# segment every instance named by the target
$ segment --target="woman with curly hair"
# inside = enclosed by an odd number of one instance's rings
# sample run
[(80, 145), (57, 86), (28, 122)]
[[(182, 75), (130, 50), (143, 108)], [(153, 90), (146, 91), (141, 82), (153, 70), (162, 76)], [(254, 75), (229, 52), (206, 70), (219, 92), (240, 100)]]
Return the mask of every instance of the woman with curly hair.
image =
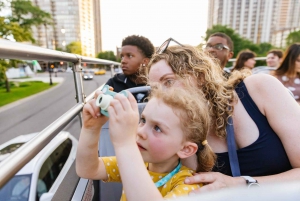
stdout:
[[(123, 39), (122, 43), (121, 54), (120, 52), (121, 60), (121, 66), (123, 73), (116, 74), (116, 75), (108, 80), (106, 84), (112, 87), (116, 93), (126, 89), (141, 86), (145, 86), (145, 82), (139, 74), (140, 69), (145, 67), (148, 63), (151, 57), (155, 50), (154, 46), (149, 39), (143, 36), (136, 35), (132, 35)], [(146, 97), (146, 94), (138, 93), (140, 94), (133, 94), (137, 101), (140, 102)]]
[(233, 68), (232, 71), (238, 70), (242, 70), (244, 68), (248, 68), (246, 69), (252, 70), (254, 67), (256, 62), (255, 60), (256, 54), (253, 52), (249, 50), (242, 50), (244, 51), (240, 51), (237, 56), (237, 59)]
[(274, 71), (274, 76), (286, 87), (291, 91), (294, 95), (295, 100), (300, 103), (300, 43), (295, 43), (288, 47), (284, 55), (283, 60), (279, 67)]
[[(164, 44), (152, 57), (147, 68), (149, 82), (160, 82), (169, 87), (182, 87), (177, 77), (188, 79), (196, 84), (199, 89), (204, 93), (213, 122), (208, 135), (208, 142), (217, 156), (217, 161), (212, 172), (202, 172), (186, 179), (186, 184), (201, 183), (208, 184), (196, 191), (200, 192), (227, 187), (263, 184), (270, 182), (300, 180), (300, 145), (299, 130), (300, 108), (280, 82), (272, 76), (261, 74), (248, 76), (242, 71), (234, 71), (229, 80), (225, 82), (222, 74), (222, 70), (214, 60), (202, 51), (193, 47), (180, 45), (172, 47)], [(187, 159), (186, 165), (195, 168)], [(244, 178), (240, 175), (249, 175)]]

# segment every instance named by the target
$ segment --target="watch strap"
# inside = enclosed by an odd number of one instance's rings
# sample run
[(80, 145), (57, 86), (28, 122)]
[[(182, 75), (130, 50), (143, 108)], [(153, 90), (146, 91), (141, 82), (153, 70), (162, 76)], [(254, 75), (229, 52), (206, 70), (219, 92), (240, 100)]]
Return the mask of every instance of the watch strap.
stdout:
[(252, 186), (261, 186), (257, 183), (259, 182), (253, 178), (249, 176), (240, 176), (246, 180), (246, 185), (247, 183), (248, 188)]

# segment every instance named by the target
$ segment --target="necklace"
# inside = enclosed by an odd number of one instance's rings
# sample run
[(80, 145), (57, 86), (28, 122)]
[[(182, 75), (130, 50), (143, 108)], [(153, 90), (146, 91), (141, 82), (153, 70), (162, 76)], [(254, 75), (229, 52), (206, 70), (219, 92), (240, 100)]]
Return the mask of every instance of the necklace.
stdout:
[(181, 167), (181, 162), (179, 162), (179, 163), (174, 170), (173, 170), (168, 174), (161, 179), (159, 181), (155, 182), (155, 186), (158, 188), (162, 186), (168, 182), (176, 173), (178, 173)]

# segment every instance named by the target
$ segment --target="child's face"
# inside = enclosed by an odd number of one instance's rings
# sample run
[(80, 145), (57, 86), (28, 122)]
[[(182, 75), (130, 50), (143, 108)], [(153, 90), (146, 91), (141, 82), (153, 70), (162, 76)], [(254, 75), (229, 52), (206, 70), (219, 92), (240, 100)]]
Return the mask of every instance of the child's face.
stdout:
[(145, 162), (154, 163), (164, 163), (170, 161), (178, 160), (177, 152), (183, 148), (183, 144), (184, 140), (183, 133), (179, 117), (174, 113), (172, 108), (167, 105), (162, 101), (156, 98), (152, 98), (147, 104), (141, 116), (141, 119), (138, 127), (137, 138), (137, 143), (141, 153)]
[(127, 46), (123, 46), (121, 52), (121, 66), (124, 74), (128, 76), (129, 75), (135, 74), (138, 70), (140, 66), (143, 61), (144, 57), (141, 52), (138, 48), (137, 46), (125, 45)]

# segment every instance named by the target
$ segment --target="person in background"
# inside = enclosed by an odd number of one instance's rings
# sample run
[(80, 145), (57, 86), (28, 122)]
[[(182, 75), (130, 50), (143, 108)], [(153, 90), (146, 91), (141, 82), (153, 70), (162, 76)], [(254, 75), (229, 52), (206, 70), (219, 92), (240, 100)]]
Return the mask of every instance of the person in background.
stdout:
[[(126, 89), (141, 86), (145, 86), (146, 82), (141, 78), (140, 74), (141, 70), (140, 68), (145, 68), (147, 65), (151, 57), (155, 50), (153, 45), (147, 37), (135, 35), (131, 35), (122, 40), (121, 55), (120, 53), (121, 59), (121, 66), (123, 73), (114, 74), (116, 75), (109, 79), (106, 84), (112, 87), (115, 92), (119, 92)], [(133, 94), (137, 101), (138, 102), (142, 102), (146, 95), (147, 94), (139, 93), (137, 94)]]
[[(225, 69), (225, 67), (229, 60), (230, 59), (233, 57), (233, 42), (229, 36), (224, 33), (218, 32), (209, 36), (207, 43), (204, 48), (204, 51), (208, 52), (212, 57), (216, 58), (220, 66), (224, 71)], [(230, 74), (226, 71), (225, 71), (224, 75), (226, 76), (224, 77), (229, 77)]]
[[(299, 122), (300, 116), (300, 108), (283, 85), (274, 77), (264, 74), (254, 74), (246, 77), (243, 71), (234, 71), (230, 77), (229, 80), (225, 81), (220, 68), (209, 56), (200, 50), (190, 46), (177, 46), (158, 51), (160, 54), (154, 54), (147, 67), (149, 82), (161, 82), (171, 87), (178, 77), (188, 79), (196, 82), (195, 84), (204, 94), (207, 100), (210, 113), (213, 122), (208, 133), (208, 142), (217, 156), (217, 162), (212, 172), (200, 172), (192, 177), (186, 179), (186, 184), (201, 183), (207, 183), (196, 191), (202, 192), (225, 188), (238, 187), (257, 184), (264, 185), (270, 183), (300, 181), (300, 140), (299, 136), (300, 126)], [(236, 174), (250, 177), (233, 176), (229, 159), (229, 155), (228, 151), (230, 148), (237, 153), (240, 170), (240, 174)], [(234, 136), (232, 146), (227, 146), (227, 138)], [(189, 164), (188, 158), (184, 164), (189, 167), (193, 167), (192, 163)], [(233, 123), (227, 123), (229, 117), (232, 117)], [(227, 126), (235, 130), (226, 131)]]
[(281, 63), (277, 69), (273, 72), (273, 75), (286, 87), (293, 93), (295, 99), (299, 104), (300, 102), (300, 43), (296, 43), (291, 45), (290, 45), (286, 50), (284, 54), (283, 59)]
[[(101, 126), (107, 121), (107, 117), (100, 115), (94, 99), (88, 102), (83, 109), (83, 124), (79, 140), (76, 159), (76, 169), (77, 173), (80, 177), (92, 179), (99, 179), (108, 182), (122, 182), (124, 190), (122, 195), (121, 200), (140, 201), (157, 201), (163, 198), (168, 199), (186, 195), (191, 191), (203, 186), (200, 184), (188, 185), (184, 183), (185, 178), (192, 175), (195, 170), (206, 172), (210, 171), (214, 165), (215, 161), (215, 156), (206, 140), (210, 124), (210, 118), (206, 101), (201, 91), (195, 91), (192, 86), (185, 88), (165, 88), (159, 84), (155, 86), (151, 86), (151, 91), (149, 100), (139, 119), (138, 106), (133, 96), (128, 92), (128, 98), (118, 93), (111, 102), (108, 109), (109, 117), (110, 137), (114, 146), (116, 156), (106, 157), (98, 157), (98, 144)], [(196, 154), (195, 162), (199, 165), (193, 170), (181, 165), (181, 160)], [(97, 91), (95, 94), (95, 98), (103, 92)]]
[(270, 50), (267, 54), (266, 62), (268, 67), (278, 68), (282, 60), (283, 54), (282, 50), (274, 49), (272, 50)]
[(256, 54), (253, 52), (249, 50), (244, 50), (238, 53), (236, 61), (234, 66), (232, 70), (233, 71), (237, 70), (241, 70), (245, 68), (252, 70), (254, 67), (256, 62), (255, 60)]

